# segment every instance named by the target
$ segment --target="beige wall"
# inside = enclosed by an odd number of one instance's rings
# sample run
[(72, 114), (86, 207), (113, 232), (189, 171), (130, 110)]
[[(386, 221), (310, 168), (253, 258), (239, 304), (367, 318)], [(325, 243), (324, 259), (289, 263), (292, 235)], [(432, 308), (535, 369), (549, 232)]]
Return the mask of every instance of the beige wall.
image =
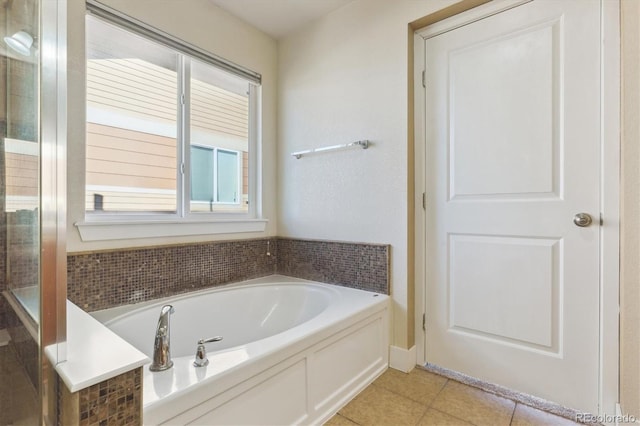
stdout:
[[(453, 4), (455, 0), (359, 0), (348, 4), (279, 42), (278, 141), (278, 188), (279, 196), (278, 225), (279, 235), (288, 237), (387, 243), (391, 245), (391, 289), (393, 300), (392, 345), (407, 348), (413, 345), (413, 287), (407, 265), (411, 262), (408, 233), (411, 228), (408, 201), (410, 197), (408, 162), (408, 123), (410, 118), (408, 65), (411, 53), (407, 29), (409, 23)], [(353, 150), (306, 157), (296, 160), (290, 156), (290, 152), (356, 141), (360, 139), (371, 139), (372, 145), (368, 150)]]
[(213, 5), (209, 0), (176, 1), (172, 0), (103, 0), (104, 3), (127, 14), (208, 51), (262, 74), (262, 152), (263, 216), (270, 220), (264, 233), (221, 234), (184, 237), (137, 239), (96, 242), (82, 242), (74, 223), (84, 220), (85, 150), (85, 129), (86, 114), (85, 107), (84, 1), (69, 1), (69, 87), (68, 96), (70, 121), (68, 131), (68, 252), (77, 252), (90, 250), (214, 240), (250, 238), (276, 235), (276, 132), (277, 48), (276, 42), (268, 36)]
[(640, 418), (640, 254), (640, 170), (638, 166), (640, 159), (640, 0), (622, 0), (622, 119), (622, 137), (621, 166), (622, 170), (621, 225), (621, 309), (620, 400), (623, 412)]

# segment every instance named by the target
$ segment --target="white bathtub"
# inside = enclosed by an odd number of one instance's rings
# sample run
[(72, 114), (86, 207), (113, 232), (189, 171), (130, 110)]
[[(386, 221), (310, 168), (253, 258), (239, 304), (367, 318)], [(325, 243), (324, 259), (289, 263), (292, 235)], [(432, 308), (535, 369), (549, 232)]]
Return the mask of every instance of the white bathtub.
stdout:
[[(207, 424), (247, 424), (258, 425), (321, 424), (385, 370), (388, 364), (388, 296), (347, 288), (274, 275), (269, 277), (131, 306), (120, 307), (93, 313), (96, 318), (141, 351), (151, 357), (156, 325), (161, 306), (168, 303), (174, 306), (175, 312), (171, 317), (171, 351), (174, 367), (166, 371), (152, 373), (144, 366), (143, 399), (145, 424)], [(210, 364), (206, 367), (196, 368), (192, 365), (198, 339), (222, 335), (224, 340), (206, 345)]]

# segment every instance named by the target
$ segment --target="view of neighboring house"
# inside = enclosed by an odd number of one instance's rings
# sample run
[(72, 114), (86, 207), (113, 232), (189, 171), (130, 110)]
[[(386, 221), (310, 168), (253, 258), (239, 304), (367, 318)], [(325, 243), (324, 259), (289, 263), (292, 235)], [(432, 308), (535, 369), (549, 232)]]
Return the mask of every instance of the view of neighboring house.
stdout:
[[(117, 30), (100, 23), (92, 24), (87, 55), (87, 131), (86, 210), (112, 212), (176, 212), (179, 199), (175, 193), (180, 182), (180, 175), (188, 161), (190, 192), (190, 211), (247, 211), (248, 181), (249, 84), (208, 65), (191, 59), (186, 67), (179, 57), (169, 48), (148, 42), (143, 46), (112, 42), (109, 33)], [(178, 142), (181, 137), (190, 142), (185, 145)], [(181, 152), (181, 146), (189, 146), (189, 152)], [(182, 78), (188, 71), (190, 78)]]

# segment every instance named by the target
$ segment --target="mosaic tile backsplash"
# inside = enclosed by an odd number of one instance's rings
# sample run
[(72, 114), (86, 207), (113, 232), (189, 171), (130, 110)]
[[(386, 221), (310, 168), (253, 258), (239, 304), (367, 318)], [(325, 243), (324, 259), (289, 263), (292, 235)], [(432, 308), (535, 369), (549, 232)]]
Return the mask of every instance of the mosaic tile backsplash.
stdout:
[(389, 294), (389, 246), (383, 245), (288, 239), (284, 238), (267, 238), (125, 250), (75, 254), (68, 255), (67, 295), (69, 299), (86, 311), (95, 311), (125, 304), (130, 304), (219, 285), (270, 275), (275, 273)]
[(275, 239), (256, 239), (250, 240), (231, 241), (114, 251), (107, 251), (67, 256), (67, 295), (70, 300), (86, 311), (94, 311), (124, 304), (130, 304), (229, 283), (270, 275), (275, 272), (277, 243)]
[(341, 285), (385, 294), (389, 294), (389, 245), (381, 245), (294, 239), (279, 238), (278, 243), (277, 270), (279, 274), (328, 283)]

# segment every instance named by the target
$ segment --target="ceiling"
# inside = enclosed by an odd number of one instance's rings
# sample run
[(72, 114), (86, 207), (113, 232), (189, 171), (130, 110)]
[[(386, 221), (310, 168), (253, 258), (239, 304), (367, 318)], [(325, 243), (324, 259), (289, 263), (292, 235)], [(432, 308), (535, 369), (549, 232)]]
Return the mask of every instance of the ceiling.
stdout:
[(276, 39), (281, 38), (295, 31), (304, 25), (349, 3), (354, 0), (210, 0), (216, 5)]

